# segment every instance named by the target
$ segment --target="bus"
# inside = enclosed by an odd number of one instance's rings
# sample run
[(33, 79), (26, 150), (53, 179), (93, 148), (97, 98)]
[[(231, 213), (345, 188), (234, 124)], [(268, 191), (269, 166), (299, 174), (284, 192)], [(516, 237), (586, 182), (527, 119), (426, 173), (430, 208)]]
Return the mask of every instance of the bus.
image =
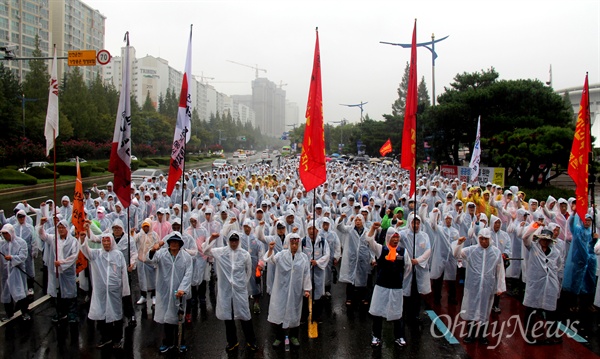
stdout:
[(289, 146), (283, 146), (281, 150), (281, 152), (282, 156), (286, 156), (291, 154), (291, 147)]

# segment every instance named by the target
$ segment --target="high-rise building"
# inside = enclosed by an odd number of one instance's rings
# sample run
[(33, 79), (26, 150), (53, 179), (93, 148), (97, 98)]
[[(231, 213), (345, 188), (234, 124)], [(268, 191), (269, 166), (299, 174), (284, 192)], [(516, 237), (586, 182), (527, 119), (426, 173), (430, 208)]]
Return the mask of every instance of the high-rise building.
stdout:
[[(40, 47), (43, 57), (48, 57), (52, 46), (49, 40), (49, 9), (48, 0), (5, 0), (0, 2), (0, 45), (13, 49), (12, 54), (17, 58), (31, 57), (35, 47), (35, 37), (39, 35)], [(3, 65), (14, 71), (19, 79), (24, 80), (25, 76), (29, 70), (29, 61), (3, 61)]]
[(274, 137), (280, 137), (285, 130), (285, 102), (286, 92), (271, 81), (265, 78), (257, 78), (252, 83), (252, 108), (255, 113), (256, 126), (260, 127), (263, 134)]
[(299, 108), (297, 103), (288, 101), (286, 99), (285, 117), (286, 121), (285, 119), (286, 126), (300, 125), (299, 119), (299, 115), (300, 113)]
[[(49, 1), (50, 19), (51, 43), (56, 44), (59, 56), (67, 56), (68, 51), (73, 50), (94, 50), (98, 51), (104, 49), (105, 25), (106, 17), (80, 0), (53, 0)], [(102, 74), (101, 66), (82, 66), (80, 69), (86, 82), (93, 80), (96, 76)], [(60, 78), (64, 72), (70, 71), (66, 61), (59, 61), (57, 70)], [(22, 2), (27, 2), (27, 0), (11, 0), (11, 2), (21, 1)], [(40, 0), (47, 2), (49, 0)]]

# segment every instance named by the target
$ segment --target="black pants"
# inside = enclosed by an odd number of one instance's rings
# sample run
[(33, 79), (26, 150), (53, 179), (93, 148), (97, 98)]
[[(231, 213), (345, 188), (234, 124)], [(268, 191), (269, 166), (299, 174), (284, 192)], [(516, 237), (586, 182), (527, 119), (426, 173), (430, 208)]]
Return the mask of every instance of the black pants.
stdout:
[(358, 304), (367, 299), (366, 295), (367, 293), (367, 287), (357, 287), (353, 285), (348, 283), (346, 289), (346, 301), (350, 301), (354, 304)]
[[(432, 287), (434, 299), (434, 303), (440, 303), (442, 296), (442, 291), (444, 280), (444, 276), (443, 274), (437, 279), (432, 280)], [(446, 282), (448, 286), (448, 301), (456, 300), (456, 280), (448, 280)]]
[(14, 315), (15, 311), (20, 310), (22, 314), (28, 314), (29, 312), (29, 300), (26, 296), (26, 298), (22, 299), (15, 303), (13, 302), (8, 303), (4, 303), (4, 306), (7, 317), (10, 318)]
[(103, 342), (110, 339), (113, 343), (117, 343), (121, 341), (123, 337), (123, 321), (119, 320), (114, 322), (107, 323), (103, 320), (96, 322), (101, 335), (101, 341)]
[(275, 327), (275, 331), (276, 339), (283, 341), (284, 341), (286, 335), (286, 331), (288, 333), (289, 337), (293, 337), (298, 338), (299, 332), (299, 327), (289, 328), (286, 330), (283, 329), (282, 324), (278, 324), (280, 325), (274, 325)]
[[(314, 322), (321, 319), (322, 312), (323, 308), (323, 296), (318, 300), (314, 300), (312, 304), (312, 318)], [(301, 322), (305, 322), (308, 320), (309, 312), (309, 302), (310, 298), (303, 297), (302, 309), (301, 318)]]
[[(523, 321), (527, 327), (526, 329), (527, 337), (531, 339), (546, 339), (546, 335), (547, 333), (553, 336), (558, 334), (557, 329), (560, 319), (556, 311), (551, 311), (529, 307), (525, 307), (525, 317)], [(545, 321), (549, 323), (549, 327), (541, 326), (536, 326), (536, 323)], [(537, 329), (533, 332), (534, 327)]]
[(198, 299), (200, 304), (206, 304), (206, 291), (207, 283), (206, 281), (202, 281), (202, 282), (198, 287)]
[[(382, 338), (382, 327), (384, 318), (377, 316), (373, 316), (373, 327), (372, 325), (373, 336), (374, 336), (380, 339)], [(391, 321), (394, 327), (394, 339), (404, 338), (405, 335), (403, 319), (402, 318), (397, 320)]]
[(130, 318), (134, 316), (134, 311), (131, 294), (127, 296), (123, 297), (122, 296), (123, 313), (126, 318)]
[(468, 332), (467, 337), (472, 338), (483, 338), (487, 337), (488, 332), (487, 334), (488, 323), (479, 323), (475, 321), (468, 321), (466, 325), (467, 325), (467, 328)]
[[(228, 345), (232, 346), (238, 343), (236, 326), (234, 320), (225, 320), (226, 336), (227, 341)], [(246, 342), (254, 344), (256, 341), (255, 334), (253, 329), (252, 320), (243, 321), (242, 319), (241, 324), (242, 328)]]
[(500, 296), (495, 294), (494, 296), (493, 307), (499, 307)]
[(403, 317), (407, 320), (418, 320), (420, 315), (421, 305), (421, 296), (418, 290), (417, 285), (416, 272), (413, 272), (413, 275), (411, 283), (411, 295), (408, 297), (404, 295), (404, 299), (403, 308), (404, 306)]
[(43, 265), (42, 269), (43, 279), (42, 277), (43, 290), (43, 294), (45, 295), (47, 294), (48, 282), (48, 267), (45, 265)]
[(58, 317), (62, 317), (68, 314), (72, 316), (77, 316), (77, 298), (63, 298), (59, 296), (56, 299), (56, 309)]
[[(163, 345), (170, 346), (176, 345), (178, 340), (178, 325), (164, 323), (163, 326), (164, 330), (164, 334)], [(185, 343), (184, 338), (185, 338), (184, 333), (185, 335), (185, 327), (186, 326), (182, 325), (182, 339), (181, 341), (182, 345)]]

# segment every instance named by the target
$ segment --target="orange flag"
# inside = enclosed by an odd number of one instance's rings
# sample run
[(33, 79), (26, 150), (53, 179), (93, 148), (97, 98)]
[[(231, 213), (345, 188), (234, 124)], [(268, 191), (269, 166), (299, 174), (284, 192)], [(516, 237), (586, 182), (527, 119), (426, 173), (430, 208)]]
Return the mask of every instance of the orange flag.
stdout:
[(588, 209), (588, 175), (589, 155), (591, 151), (591, 147), (589, 95), (588, 76), (586, 74), (575, 131), (568, 167), (568, 175), (572, 178), (576, 185), (576, 211), (582, 221), (585, 221), (585, 216)]
[(417, 98), (417, 62), (416, 39), (416, 18), (415, 20), (412, 41), (409, 75), (405, 109), (402, 140), (401, 167), (402, 168), (410, 171), (410, 180), (411, 186), (410, 193), (411, 197), (415, 192), (416, 151), (416, 119), (418, 99)]
[(319, 46), (318, 30), (317, 28), (313, 68), (311, 79), (306, 112), (306, 124), (302, 149), (299, 167), (299, 176), (307, 192), (312, 190), (326, 181), (326, 172), (325, 149), (321, 79), (320, 51)]
[(388, 137), (388, 139), (382, 146), (379, 151), (381, 156), (383, 157), (387, 154), (392, 152), (392, 146), (391, 141)]
[[(78, 158), (77, 157), (76, 165), (77, 173), (77, 177), (75, 186), (75, 190), (73, 200), (72, 223), (76, 230), (77, 235), (82, 231), (84, 231), (84, 227), (86, 216), (85, 217), (84, 205), (83, 184), (82, 184), (80, 167)], [(88, 264), (87, 260), (80, 250), (76, 264), (76, 272), (77, 274), (86, 268)]]

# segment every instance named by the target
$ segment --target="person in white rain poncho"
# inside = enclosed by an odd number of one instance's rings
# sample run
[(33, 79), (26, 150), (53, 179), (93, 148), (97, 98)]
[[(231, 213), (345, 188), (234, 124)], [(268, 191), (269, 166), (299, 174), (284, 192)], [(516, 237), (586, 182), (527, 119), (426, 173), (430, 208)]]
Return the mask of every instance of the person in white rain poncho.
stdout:
[[(39, 237), (46, 245), (47, 257), (47, 262), (49, 266), (47, 294), (57, 299), (56, 315), (52, 318), (53, 322), (66, 319), (68, 314), (69, 322), (77, 322), (77, 297), (76, 274), (76, 262), (79, 251), (79, 243), (69, 232), (69, 226), (66, 220), (62, 220), (57, 224), (56, 232), (59, 236), (56, 242), (54, 234), (47, 234), (44, 229), (44, 225), (47, 221), (47, 217), (43, 217), (37, 229)], [(56, 248), (58, 248), (58, 257), (56, 257)], [(55, 274), (58, 269), (58, 278)]]
[(150, 218), (146, 218), (142, 224), (140, 232), (136, 234), (134, 238), (138, 252), (138, 258), (137, 269), (139, 285), (141, 293), (140, 299), (135, 304), (142, 305), (147, 302), (147, 298), (152, 298), (152, 305), (155, 305), (155, 296), (156, 280), (155, 267), (145, 261), (145, 257), (148, 252), (159, 240), (157, 233), (151, 230), (152, 223)]
[(464, 238), (459, 239), (453, 252), (455, 257), (463, 260), (466, 264), (466, 275), (460, 315), (462, 319), (468, 321), (469, 333), (465, 339), (465, 343), (473, 343), (478, 335), (482, 344), (488, 345), (487, 334), (487, 328), (495, 293), (499, 295), (505, 291), (504, 267), (500, 250), (490, 244), (491, 233), (489, 228), (484, 228), (479, 233), (478, 244), (463, 248)]
[[(557, 328), (559, 317), (556, 312), (558, 298), (560, 293), (560, 287), (558, 275), (559, 269), (562, 265), (562, 255), (559, 250), (552, 245), (554, 241), (552, 230), (543, 229), (531, 237), (523, 238), (524, 245), (530, 253), (526, 273), (528, 280), (526, 286), (523, 304), (526, 308), (524, 323), (528, 323), (527, 334), (527, 341), (530, 345), (546, 341), (549, 344), (557, 344), (563, 340), (558, 336)], [(543, 330), (535, 330), (538, 321), (543, 321), (544, 316), (549, 326)]]
[(269, 250), (265, 255), (264, 260), (275, 266), (275, 272), (272, 295), (270, 300), (268, 321), (276, 325), (275, 332), (276, 338), (272, 345), (275, 347), (281, 346), (285, 337), (284, 329), (289, 329), (290, 343), (295, 346), (300, 346), (298, 338), (302, 304), (302, 297), (309, 297), (312, 287), (310, 275), (310, 262), (307, 256), (299, 250), (300, 244), (300, 235), (293, 233), (288, 235), (286, 239), (289, 243), (289, 248), (274, 254), (274, 249), (277, 243), (273, 241), (269, 243)]
[(33, 288), (35, 273), (34, 260), (38, 255), (38, 236), (33, 226), (27, 222), (27, 216), (24, 210), (19, 210), (17, 213), (17, 222), (13, 225), (16, 235), (27, 243), (28, 255), (25, 265), (25, 269), (27, 274), (27, 279), (28, 295), (33, 295)]
[[(301, 240), (301, 246), (302, 250), (307, 256), (311, 264), (311, 272), (313, 283), (313, 293), (312, 298), (313, 302), (312, 311), (312, 321), (321, 322), (321, 315), (323, 306), (322, 299), (325, 292), (325, 281), (326, 269), (329, 262), (330, 254), (329, 242), (321, 235), (316, 227), (310, 224), (307, 229), (308, 235)], [(304, 297), (303, 301), (302, 316), (301, 321), (304, 322), (308, 319), (309, 311), (309, 299)]]
[(195, 213), (190, 216), (190, 226), (184, 231), (193, 238), (197, 245), (198, 251), (196, 256), (192, 257), (193, 263), (192, 290), (192, 305), (200, 304), (201, 310), (206, 311), (206, 284), (210, 277), (210, 268), (208, 264), (208, 257), (203, 252), (202, 247), (205, 242), (210, 239), (210, 236), (204, 227), (201, 227), (198, 218), (198, 214)]
[[(191, 293), (191, 287), (193, 271), (192, 258), (185, 250), (180, 250), (184, 247), (184, 242), (178, 232), (172, 232), (166, 241), (168, 248), (160, 248), (166, 243), (161, 240), (151, 248), (146, 258), (146, 262), (153, 263), (156, 267), (157, 288), (156, 305), (154, 319), (156, 322), (164, 325), (164, 336), (163, 343), (158, 350), (162, 353), (165, 353), (172, 349), (175, 343), (175, 337), (177, 332), (178, 316), (178, 311), (185, 311), (185, 300)], [(179, 350), (186, 350), (183, 345)]]
[[(96, 346), (101, 348), (113, 343), (114, 348), (122, 348), (123, 322), (123, 305), (122, 298), (130, 295), (130, 288), (128, 283), (127, 266), (124, 256), (119, 250), (112, 234), (106, 233), (101, 235), (102, 249), (91, 249), (83, 236), (81, 250), (91, 266), (93, 289), (88, 318), (97, 321), (101, 336), (100, 343)], [(89, 224), (86, 224), (86, 230), (89, 230)]]
[(29, 314), (27, 294), (27, 284), (25, 270), (25, 264), (28, 257), (27, 243), (21, 238), (16, 236), (14, 228), (11, 224), (6, 224), (1, 228), (2, 237), (0, 240), (0, 261), (1, 291), (0, 300), (4, 304), (6, 316), (1, 319), (4, 321), (12, 317), (15, 311), (15, 303), (17, 310), (21, 310), (23, 320), (29, 321), (31, 318)]
[[(508, 233), (501, 229), (502, 225), (502, 220), (494, 215), (491, 215), (490, 224), (491, 244), (495, 246), (500, 250), (502, 254), (503, 262), (505, 269), (510, 266), (509, 258), (511, 257), (512, 251), (512, 247), (511, 249), (512, 242)], [(499, 306), (500, 296), (495, 296), (493, 305), (492, 310), (496, 313), (502, 312)]]
[(390, 321), (394, 324), (394, 336), (396, 345), (401, 346), (407, 345), (404, 339), (404, 327), (402, 323), (403, 293), (403, 283), (405, 279), (411, 272), (412, 265), (409, 257), (405, 256), (407, 252), (404, 248), (399, 247), (400, 237), (397, 231), (392, 227), (387, 229), (385, 241), (385, 245), (381, 245), (375, 241), (376, 232), (381, 226), (380, 222), (375, 222), (371, 228), (367, 236), (368, 245), (370, 249), (377, 258), (377, 264), (376, 268), (377, 274), (376, 281), (370, 306), (369, 312), (373, 317), (373, 337), (371, 343), (372, 347), (379, 347), (381, 344), (383, 319)]
[(366, 237), (368, 230), (364, 225), (365, 221), (363, 216), (359, 214), (347, 226), (342, 222), (346, 218), (346, 214), (341, 214), (337, 229), (341, 234), (343, 253), (339, 281), (343, 283), (347, 283), (346, 296), (346, 305), (352, 305), (356, 299), (364, 305), (368, 305), (367, 294), (368, 275), (371, 271), (371, 265), (374, 261), (374, 257), (370, 251), (366, 241)]
[(404, 305), (404, 311), (411, 316), (405, 317), (409, 320), (419, 320), (421, 308), (421, 295), (425, 295), (431, 293), (431, 285), (429, 269), (429, 259), (431, 255), (431, 248), (429, 236), (421, 228), (421, 218), (413, 213), (407, 219), (408, 225), (406, 229), (400, 231), (401, 242), (401, 246), (406, 249), (406, 254), (410, 259), (413, 269), (404, 281), (403, 288), (405, 298)]
[(443, 224), (439, 224), (434, 215), (436, 209), (433, 210), (431, 226), (434, 236), (432, 239), (435, 248), (433, 251), (430, 265), (431, 267), (430, 276), (432, 281), (434, 300), (434, 304), (441, 304), (443, 282), (447, 280), (448, 290), (448, 303), (453, 305), (457, 304), (456, 291), (457, 262), (452, 252), (452, 244), (456, 242), (459, 238), (459, 233), (457, 229), (452, 226), (453, 220), (453, 215), (449, 212), (444, 214), (443, 219)]
[[(192, 259), (192, 264), (194, 264), (194, 259), (198, 253), (198, 249), (197, 244), (194, 238), (189, 234), (181, 231), (181, 219), (179, 217), (172, 219), (172, 227), (173, 231), (181, 233), (181, 236), (184, 242), (184, 246), (181, 248), (189, 254)], [(191, 323), (192, 317), (192, 305), (191, 301), (193, 296), (193, 290), (191, 293), (192, 295), (187, 296), (186, 310), (186, 314), (185, 319), (187, 323)], [(192, 285), (194, 281), (194, 276), (192, 274)], [(166, 240), (166, 238), (162, 240)]]
[(257, 346), (253, 328), (249, 306), (247, 284), (253, 275), (251, 255), (240, 245), (240, 234), (232, 231), (228, 236), (228, 246), (214, 248), (215, 238), (203, 244), (203, 249), (205, 254), (214, 258), (216, 265), (218, 280), (217, 300), (215, 313), (217, 318), (225, 321), (227, 344), (226, 350), (231, 351), (239, 346), (236, 331), (235, 320), (240, 320), (248, 348), (252, 350), (257, 350)]
[[(275, 243), (273, 250), (275, 254), (277, 254), (284, 249), (288, 249), (284, 245), (286, 233), (286, 228), (283, 224), (278, 222), (273, 225), (273, 227), (275, 230), (276, 234), (267, 236), (264, 235), (264, 230), (265, 222), (261, 221), (256, 231), (258, 240), (268, 245), (271, 243)], [(275, 266), (273, 265), (269, 266), (267, 263), (267, 293), (270, 294), (272, 293), (272, 289), (275, 276)]]
[(331, 297), (331, 292), (330, 294), (332, 284), (337, 283), (338, 275), (337, 265), (342, 255), (340, 239), (335, 231), (330, 231), (331, 221), (328, 217), (324, 217), (322, 221), (322, 231), (319, 233), (328, 241), (330, 252), (329, 262), (326, 269), (325, 284), (325, 294), (327, 298)]

